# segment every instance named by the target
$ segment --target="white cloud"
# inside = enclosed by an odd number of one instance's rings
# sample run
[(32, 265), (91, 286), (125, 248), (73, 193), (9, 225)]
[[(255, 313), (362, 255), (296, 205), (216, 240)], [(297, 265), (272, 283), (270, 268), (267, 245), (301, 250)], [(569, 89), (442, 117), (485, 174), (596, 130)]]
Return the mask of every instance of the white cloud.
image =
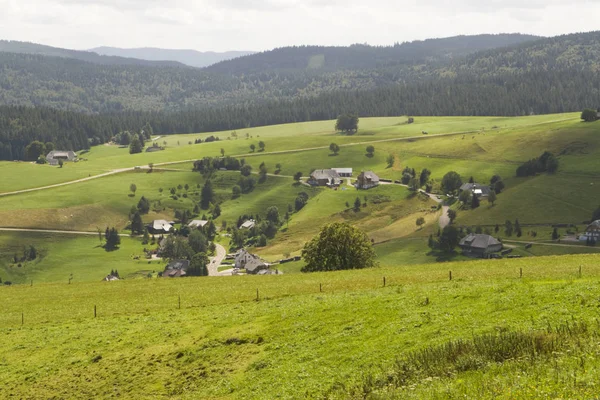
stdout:
[(600, 0), (573, 0), (567, 4), (564, 0), (456, 0), (449, 2), (438, 0), (304, 0), (140, 0), (0, 0), (0, 38), (31, 41), (57, 46), (83, 49), (97, 46), (191, 48), (202, 50), (263, 50), (281, 46), (306, 44), (341, 45), (364, 43), (382, 45), (405, 41), (463, 34), (513, 32), (531, 33), (548, 36), (572, 32), (598, 29), (597, 18), (600, 13)]

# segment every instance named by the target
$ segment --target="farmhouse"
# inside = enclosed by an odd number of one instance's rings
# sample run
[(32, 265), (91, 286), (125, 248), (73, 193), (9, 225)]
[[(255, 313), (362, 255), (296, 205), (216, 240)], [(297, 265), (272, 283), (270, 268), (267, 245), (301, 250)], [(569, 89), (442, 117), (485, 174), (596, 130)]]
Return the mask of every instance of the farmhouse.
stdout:
[(353, 169), (351, 168), (332, 168), (333, 171), (338, 172), (336, 173), (340, 176), (338, 177), (352, 177), (353, 173)]
[(371, 171), (363, 171), (357, 178), (355, 185), (358, 189), (368, 189), (379, 185), (380, 179), (376, 174)]
[(478, 183), (464, 183), (460, 188), (460, 192), (466, 191), (470, 191), (472, 194), (477, 196), (478, 197), (487, 197), (489, 196), (491, 192), (491, 188), (490, 187), (486, 185), (482, 185)]
[(501, 251), (503, 246), (501, 242), (489, 235), (483, 234), (469, 234), (459, 242), (459, 245), (463, 251), (463, 254), (474, 257), (485, 258), (489, 258), (490, 253)]
[(171, 277), (169, 278), (177, 277), (181, 277), (186, 276), (186, 272), (188, 269), (190, 264), (189, 260), (172, 260), (166, 267), (162, 275), (164, 277)]
[(256, 220), (250, 219), (241, 224), (239, 228), (242, 229), (250, 229), (254, 227), (255, 225), (255, 221)]
[(189, 228), (194, 229), (202, 228), (209, 222), (206, 220), (192, 220), (188, 225)]
[(592, 222), (586, 229), (585, 233), (579, 236), (579, 240), (582, 241), (592, 240), (596, 242), (596, 243), (600, 242), (600, 220), (595, 220), (597, 221)]
[(159, 234), (168, 233), (172, 230), (174, 222), (173, 221), (159, 220), (154, 220), (153, 222), (147, 225), (147, 226), (149, 233), (154, 234)]
[(244, 249), (242, 249), (236, 254), (235, 259), (235, 268), (240, 269), (245, 269), (248, 274), (258, 274), (259, 271), (269, 269), (269, 265), (260, 259), (260, 257), (256, 255), (250, 253)]
[(48, 153), (46, 157), (48, 164), (53, 165), (59, 165), (59, 160), (68, 161), (75, 161), (76, 159), (76, 154), (72, 151), (59, 151), (53, 150)]
[(311, 173), (310, 177), (307, 182), (311, 185), (316, 186), (339, 186), (342, 181), (339, 174), (335, 170), (331, 169), (323, 169), (319, 170), (316, 170)]

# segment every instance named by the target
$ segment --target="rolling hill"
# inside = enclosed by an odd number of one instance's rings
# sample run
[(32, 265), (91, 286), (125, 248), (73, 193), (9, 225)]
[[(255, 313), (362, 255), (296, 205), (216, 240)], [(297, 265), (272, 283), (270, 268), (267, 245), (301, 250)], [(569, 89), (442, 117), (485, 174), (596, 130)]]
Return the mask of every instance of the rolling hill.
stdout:
[(144, 48), (134, 48), (128, 49), (102, 46), (88, 50), (91, 52), (106, 56), (114, 56), (138, 59), (152, 61), (175, 61), (179, 63), (198, 68), (206, 67), (223, 61), (254, 54), (254, 52), (248, 51), (204, 52), (193, 50), (176, 49)]
[(36, 55), (73, 59), (101, 65), (127, 65), (150, 66), (183, 66), (183, 64), (170, 59), (162, 60), (152, 60), (138, 59), (134, 57), (113, 55), (101, 55), (91, 51), (84, 51), (65, 49), (27, 42), (0, 40), (0, 52)]

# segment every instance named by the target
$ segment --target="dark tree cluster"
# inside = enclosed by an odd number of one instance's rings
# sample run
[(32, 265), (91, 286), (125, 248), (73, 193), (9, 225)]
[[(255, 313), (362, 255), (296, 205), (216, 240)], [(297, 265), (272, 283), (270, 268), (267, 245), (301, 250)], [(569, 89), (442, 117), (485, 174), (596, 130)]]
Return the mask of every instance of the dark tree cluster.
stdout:
[(110, 228), (109, 230), (108, 226), (105, 231), (105, 244), (104, 248), (108, 251), (112, 251), (117, 249), (120, 245), (121, 244), (121, 240), (118, 232), (116, 228)]
[(558, 169), (559, 165), (558, 159), (551, 153), (546, 151), (539, 158), (535, 158), (528, 161), (523, 164), (517, 168), (516, 172), (516, 176), (519, 177), (533, 176), (539, 173), (547, 172), (551, 174), (555, 173)]
[(210, 173), (221, 169), (232, 170), (232, 171), (239, 170), (245, 165), (245, 159), (239, 159), (228, 156), (226, 157), (204, 157), (203, 159), (195, 161), (193, 165), (193, 170), (199, 172), (203, 174)]

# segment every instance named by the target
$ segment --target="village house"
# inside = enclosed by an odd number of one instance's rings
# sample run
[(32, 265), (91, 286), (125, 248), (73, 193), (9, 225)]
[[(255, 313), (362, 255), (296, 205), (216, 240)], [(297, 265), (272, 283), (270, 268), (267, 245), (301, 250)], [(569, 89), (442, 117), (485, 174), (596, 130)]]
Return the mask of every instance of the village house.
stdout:
[(73, 151), (60, 151), (54, 150), (49, 152), (46, 156), (46, 160), (49, 165), (59, 165), (59, 160), (68, 161), (75, 161), (77, 157)]
[(251, 219), (246, 221), (240, 225), (239, 229), (250, 229), (254, 227), (256, 223), (255, 220)]
[(379, 185), (380, 179), (376, 174), (371, 171), (363, 171), (357, 178), (355, 185), (358, 189), (368, 189)]
[(148, 231), (151, 234), (161, 234), (168, 233), (172, 230), (174, 222), (173, 221), (159, 220), (154, 220), (153, 222), (147, 225)]
[(256, 255), (249, 253), (247, 250), (243, 249), (236, 254), (235, 259), (235, 264), (234, 268), (239, 269), (245, 269), (248, 274), (258, 274), (262, 270), (269, 270), (269, 265), (260, 259), (260, 257)]
[(347, 178), (352, 177), (353, 173), (353, 169), (351, 168), (332, 168), (332, 170), (336, 172), (339, 176), (339, 177), (343, 177)]
[(311, 185), (316, 186), (326, 186), (331, 187), (340, 185), (342, 181), (339, 174), (335, 170), (331, 169), (322, 169), (320, 170), (316, 170), (312, 172), (307, 182)]
[(194, 229), (203, 228), (209, 222), (206, 220), (193, 220), (187, 224), (190, 229)]
[(600, 220), (596, 220), (587, 226), (585, 233), (579, 236), (579, 240), (587, 242), (589, 240), (591, 240), (597, 243), (600, 242)]
[(177, 277), (182, 277), (186, 276), (187, 271), (189, 267), (190, 261), (188, 260), (172, 260), (166, 267), (162, 274), (162, 277), (168, 277), (172, 278)]
[(465, 255), (473, 257), (485, 258), (489, 258), (490, 254), (501, 251), (503, 247), (502, 243), (490, 235), (482, 234), (473, 234), (471, 233), (464, 238), (459, 242), (459, 246)]
[(478, 183), (464, 183), (460, 188), (460, 192), (467, 191), (471, 192), (471, 193), (479, 198), (483, 197), (487, 197), (491, 194), (491, 190), (490, 186), (484, 185), (482, 185)]

